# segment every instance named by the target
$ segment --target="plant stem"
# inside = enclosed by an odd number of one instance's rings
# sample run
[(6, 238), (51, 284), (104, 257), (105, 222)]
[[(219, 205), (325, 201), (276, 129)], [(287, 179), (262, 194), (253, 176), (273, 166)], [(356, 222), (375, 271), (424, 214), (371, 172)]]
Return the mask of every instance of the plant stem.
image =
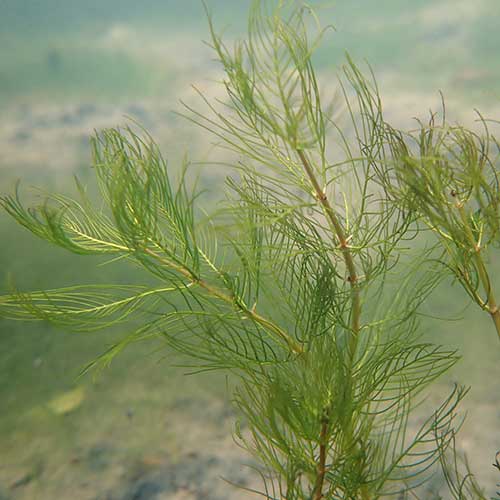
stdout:
[(459, 212), (460, 217), (464, 225), (465, 231), (470, 244), (472, 245), (472, 249), (479, 277), (480, 280), (487, 297), (487, 310), (490, 315), (495, 326), (496, 331), (500, 340), (500, 310), (497, 304), (487, 269), (481, 254), (481, 246), (475, 240), (464, 206), (463, 202), (457, 202), (456, 206)]
[[(348, 278), (351, 288), (352, 307), (351, 314), (351, 335), (349, 339), (349, 372), (350, 378), (347, 379), (347, 385), (346, 390), (348, 394), (348, 401), (345, 402), (350, 406), (352, 397), (353, 387), (353, 383), (352, 372), (359, 339), (361, 308), (361, 299), (356, 268), (352, 254), (349, 245), (349, 239), (346, 235), (344, 229), (328, 199), (327, 195), (320, 185), (309, 161), (303, 150), (297, 149), (296, 151), (300, 158), (304, 169), (313, 187), (315, 196), (322, 207), (331, 229), (338, 241), (348, 273)], [(320, 455), (317, 470), (316, 484), (314, 490), (315, 493), (314, 500), (321, 500), (323, 497), (323, 485), (326, 471), (325, 466), (327, 451), (327, 446), (326, 437), (328, 430), (328, 423), (324, 421), (322, 425), (320, 436)]]
[(487, 270), (483, 260), (480, 253), (479, 247), (475, 252), (475, 258), (477, 263), (478, 271), (479, 276), (484, 289), (487, 295), (488, 312), (490, 315), (495, 326), (496, 332), (500, 340), (500, 310), (496, 302), (495, 295), (493, 291)]
[(321, 500), (323, 497), (323, 488), (326, 471), (327, 442), (328, 426), (328, 420), (329, 419), (325, 418), (322, 423), (320, 435), (320, 452), (319, 461), (317, 465), (317, 473), (316, 482), (314, 488), (314, 500)]
[(358, 283), (358, 278), (354, 261), (349, 245), (349, 240), (338, 218), (327, 197), (325, 192), (321, 187), (315, 175), (312, 167), (303, 150), (297, 149), (297, 152), (300, 158), (305, 171), (313, 187), (316, 198), (322, 206), (328, 221), (339, 243), (348, 273), (348, 280), (351, 286), (352, 298), (351, 328), (352, 332), (350, 347), (352, 357), (354, 356), (357, 345), (358, 334), (360, 330), (360, 322), (361, 310), (360, 293)]
[(269, 331), (286, 343), (293, 353), (300, 354), (304, 352), (303, 347), (293, 339), (280, 327), (271, 321), (257, 313), (254, 309), (250, 309), (242, 305), (239, 301), (235, 301), (233, 296), (226, 293), (222, 290), (210, 284), (194, 275), (192, 271), (169, 260), (159, 255), (149, 248), (144, 248), (143, 252), (178, 272), (185, 277), (192, 283), (197, 285), (204, 289), (211, 295), (237, 308), (248, 317), (265, 328), (265, 330)]

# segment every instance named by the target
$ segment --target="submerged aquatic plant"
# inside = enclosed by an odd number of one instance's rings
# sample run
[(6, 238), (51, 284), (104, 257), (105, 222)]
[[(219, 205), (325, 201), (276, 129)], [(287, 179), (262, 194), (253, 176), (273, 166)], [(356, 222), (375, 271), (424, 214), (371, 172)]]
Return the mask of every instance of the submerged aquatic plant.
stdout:
[[(96, 208), (79, 183), (79, 200), (52, 194), (41, 208), (25, 208), (18, 195), (2, 197), (3, 208), (33, 234), (73, 253), (105, 255), (135, 264), (156, 281), (156, 286), (122, 285), (79, 286), (28, 293), (19, 292), (0, 298), (0, 315), (17, 319), (36, 318), (81, 331), (101, 330), (137, 317), (141, 324), (92, 364), (107, 363), (131, 342), (155, 337), (163, 339), (174, 350), (187, 356), (196, 370), (228, 370), (237, 381), (234, 399), (245, 424), (236, 430), (236, 437), (260, 461), (265, 499), (373, 499), (398, 493), (415, 492), (440, 462), (444, 467), (452, 494), (457, 498), (485, 498), (473, 482), (467, 490), (457, 466), (452, 468), (444, 453), (454, 454), (457, 406), (467, 391), (457, 386), (418, 427), (410, 418), (425, 389), (459, 359), (454, 351), (419, 340), (418, 308), (444, 275), (425, 250), (420, 256), (405, 257), (408, 244), (420, 231), (414, 220), (423, 213), (418, 196), (410, 196), (412, 205), (400, 207), (392, 195), (405, 188), (417, 194), (420, 177), (404, 177), (404, 166), (414, 161), (401, 135), (385, 124), (376, 87), (348, 60), (339, 86), (341, 99), (326, 103), (313, 64), (313, 53), (324, 32), (319, 27), (311, 39), (317, 21), (311, 9), (282, 2), (275, 3), (252, 2), (247, 40), (229, 49), (211, 26), (212, 44), (225, 73), (226, 101), (213, 103), (200, 94), (207, 108), (204, 112), (186, 106), (185, 116), (215, 135), (239, 157), (227, 182), (228, 195), (220, 210), (209, 216), (199, 207), (198, 192), (187, 187), (188, 161), (182, 166), (180, 179), (176, 181), (152, 138), (128, 128), (104, 130), (92, 139), (93, 162), (104, 206)], [(471, 189), (455, 185), (458, 200), (477, 194), (482, 218), (493, 221), (494, 215), (489, 208), (490, 192), (480, 185)], [(473, 291), (480, 272), (477, 256), (460, 264)], [(471, 239), (449, 230), (450, 247), (465, 248)], [(466, 212), (473, 238), (490, 234), (478, 229), (485, 226)], [(421, 134), (424, 145), (435, 144), (429, 137), (434, 126)], [(475, 138), (464, 134), (471, 148), (478, 147)], [(349, 120), (339, 118), (340, 100)], [(446, 131), (461, 139), (462, 131)]]
[(395, 201), (417, 214), (419, 219), (437, 236), (442, 252), (441, 261), (453, 274), (474, 302), (490, 315), (500, 339), (500, 310), (489, 264), (491, 248), (498, 247), (500, 240), (500, 186), (498, 176), (499, 143), (489, 129), (488, 122), (479, 114), (479, 121), (483, 127), (482, 134), (458, 124), (450, 124), (447, 120), (443, 103), (442, 121), (437, 123), (436, 115), (432, 113), (428, 123), (419, 122), (417, 130), (404, 133), (383, 123), (379, 131), (391, 145), (392, 172), (384, 176), (383, 183)]

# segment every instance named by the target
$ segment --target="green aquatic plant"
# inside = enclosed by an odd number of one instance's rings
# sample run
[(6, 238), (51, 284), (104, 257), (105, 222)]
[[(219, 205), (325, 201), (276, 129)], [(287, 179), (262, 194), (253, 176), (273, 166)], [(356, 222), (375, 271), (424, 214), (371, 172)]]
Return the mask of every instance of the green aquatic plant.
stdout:
[[(500, 154), (500, 144), (489, 128), (489, 121), (478, 115), (482, 133), (448, 122), (443, 101), (442, 119), (438, 121), (437, 114), (431, 113), (428, 123), (419, 122), (416, 130), (403, 132), (381, 122), (377, 123), (378, 132), (389, 146), (391, 167), (384, 171), (381, 182), (394, 201), (415, 214), (423, 225), (430, 229), (437, 239), (441, 250), (440, 261), (453, 275), (474, 302), (483, 310), (489, 314), (500, 340), (500, 309), (490, 264), (492, 249), (498, 248), (500, 241), (500, 187), (498, 175), (498, 165)], [(361, 94), (367, 103), (376, 98), (364, 84), (362, 76), (357, 74), (358, 84), (367, 91)]]
[(127, 345), (140, 340), (160, 338), (196, 371), (227, 370), (235, 381), (234, 400), (242, 419), (235, 433), (236, 439), (258, 459), (263, 488), (260, 494), (269, 499), (374, 499), (397, 494), (415, 494), (441, 462), (455, 498), (485, 498), (472, 480), (461, 475), (453, 459), (458, 405), (467, 391), (457, 386), (428, 417), (414, 422), (414, 409), (422, 400), (426, 388), (458, 361), (457, 353), (419, 338), (419, 308), (445, 274), (432, 258), (432, 247), (415, 256), (407, 247), (419, 233), (416, 207), (401, 207), (393, 197), (401, 156), (382, 116), (377, 90), (348, 58), (336, 100), (325, 97), (313, 64), (314, 51), (324, 33), (311, 10), (297, 4), (252, 2), (247, 39), (229, 49), (210, 24), (213, 48), (222, 66), (227, 100), (212, 102), (199, 91), (206, 111), (185, 106), (185, 116), (217, 137), (235, 155), (226, 184), (228, 194), (215, 213), (208, 215), (200, 205), (200, 193), (189, 186), (189, 161), (184, 161), (177, 181), (152, 138), (131, 128), (104, 130), (92, 139), (93, 163), (103, 203), (96, 207), (78, 182), (78, 199), (51, 194), (42, 206), (26, 209), (18, 194), (1, 198), (4, 209), (33, 234), (73, 253), (108, 256), (112, 261), (125, 260), (143, 270), (146, 284), (81, 285), (38, 292), (15, 292), (0, 299), (0, 315), (17, 319), (39, 319), (80, 331), (102, 329), (134, 319), (141, 324), (90, 365), (106, 364)]

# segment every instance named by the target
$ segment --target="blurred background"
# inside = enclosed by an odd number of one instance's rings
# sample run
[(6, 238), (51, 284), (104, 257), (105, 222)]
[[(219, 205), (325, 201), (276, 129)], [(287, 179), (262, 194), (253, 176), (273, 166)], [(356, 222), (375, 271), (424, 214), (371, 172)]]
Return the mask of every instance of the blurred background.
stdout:
[[(85, 335), (57, 330), (44, 323), (14, 323), (0, 320), (0, 500), (90, 499), (95, 500), (222, 499), (247, 498), (219, 477), (250, 487), (256, 482), (246, 455), (233, 444), (230, 433), (234, 420), (224, 375), (187, 376), (158, 344), (143, 344), (129, 349), (102, 373), (78, 377), (82, 368), (125, 332), (121, 329)], [(209, 96), (223, 95), (218, 82), (220, 71), (208, 46), (202, 42), (210, 37), (201, 0), (0, 0), (0, 193), (11, 192), (20, 178), (26, 199), (39, 200), (44, 194), (29, 187), (74, 193), (73, 175), (92, 186), (88, 138), (94, 130), (137, 121), (152, 134), (173, 166), (186, 151), (196, 162), (212, 158), (214, 140), (172, 112), (183, 110), (179, 100), (195, 105), (199, 102), (191, 84)], [(334, 87), (346, 50), (359, 62), (368, 61), (377, 77), (388, 120), (400, 126), (411, 127), (413, 117), (427, 118), (429, 109), (440, 109), (440, 91), (444, 92), (449, 116), (473, 125), (476, 108), (491, 118), (500, 118), (500, 29), (500, 3), (496, 0), (337, 0), (318, 10), (323, 24), (332, 23), (336, 27), (317, 54), (318, 73)], [(488, 317), (467, 304), (460, 289), (442, 286), (425, 307), (428, 314), (462, 319), (454, 321), (423, 321), (428, 338), (459, 349), (464, 359), (437, 385), (428, 402), (436, 405), (455, 381), (473, 386), (464, 407), (469, 412), (458, 444), (489, 493), (493, 496), (496, 476), (491, 464), (500, 445), (499, 345)], [(128, 279), (135, 271), (127, 267), (106, 267), (91, 258), (74, 257), (39, 241), (0, 213), (0, 288), (5, 293), (11, 283), (24, 290)], [(244, 31), (249, 0), (207, 0), (216, 25), (229, 42)], [(224, 172), (212, 166), (202, 172), (202, 182), (218, 199), (222, 196)], [(440, 489), (440, 480), (437, 476), (433, 488)]]

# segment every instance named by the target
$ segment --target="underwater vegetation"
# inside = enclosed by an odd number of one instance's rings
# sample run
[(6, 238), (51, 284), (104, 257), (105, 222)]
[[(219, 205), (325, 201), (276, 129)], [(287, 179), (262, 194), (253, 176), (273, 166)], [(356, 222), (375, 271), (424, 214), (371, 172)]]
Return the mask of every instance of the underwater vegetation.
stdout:
[[(489, 260), (499, 241), (498, 142), (481, 116), (481, 133), (447, 122), (445, 110), (409, 132), (397, 129), (386, 121), (374, 75), (365, 76), (348, 55), (335, 94), (317, 77), (313, 55), (326, 32), (313, 10), (297, 2), (253, 1), (249, 14), (247, 38), (230, 48), (216, 32), (210, 14), (211, 45), (224, 71), (225, 101), (211, 101), (199, 90), (200, 108), (185, 104), (184, 116), (211, 134), (233, 155), (224, 198), (213, 213), (204, 209), (186, 158), (176, 178), (152, 137), (135, 126), (99, 131), (92, 140), (93, 165), (102, 201), (94, 203), (78, 179), (76, 198), (50, 193), (43, 204), (27, 209), (18, 192), (0, 198), (5, 211), (37, 237), (76, 255), (97, 255), (134, 269), (134, 283), (84, 284), (33, 292), (15, 291), (0, 298), (0, 316), (11, 319), (46, 321), (74, 331), (90, 332), (118, 326), (128, 332), (84, 370), (105, 366), (130, 344), (154, 338), (163, 340), (195, 372), (218, 370), (230, 373), (236, 382), (233, 398), (240, 420), (235, 429), (235, 440), (256, 458), (263, 487), (254, 493), (269, 499), (375, 499), (392, 495), (417, 496), (438, 467), (442, 470), (452, 498), (488, 498), (454, 449), (461, 423), (457, 410), (468, 389), (456, 385), (437, 407), (415, 426), (411, 418), (433, 383), (455, 365), (460, 354), (437, 343), (421, 340), (420, 307), (450, 274), (491, 321), (500, 336), (500, 311)], [(56, 410), (74, 404), (74, 398), (52, 401)], [(130, 320), (139, 326), (129, 331)]]

